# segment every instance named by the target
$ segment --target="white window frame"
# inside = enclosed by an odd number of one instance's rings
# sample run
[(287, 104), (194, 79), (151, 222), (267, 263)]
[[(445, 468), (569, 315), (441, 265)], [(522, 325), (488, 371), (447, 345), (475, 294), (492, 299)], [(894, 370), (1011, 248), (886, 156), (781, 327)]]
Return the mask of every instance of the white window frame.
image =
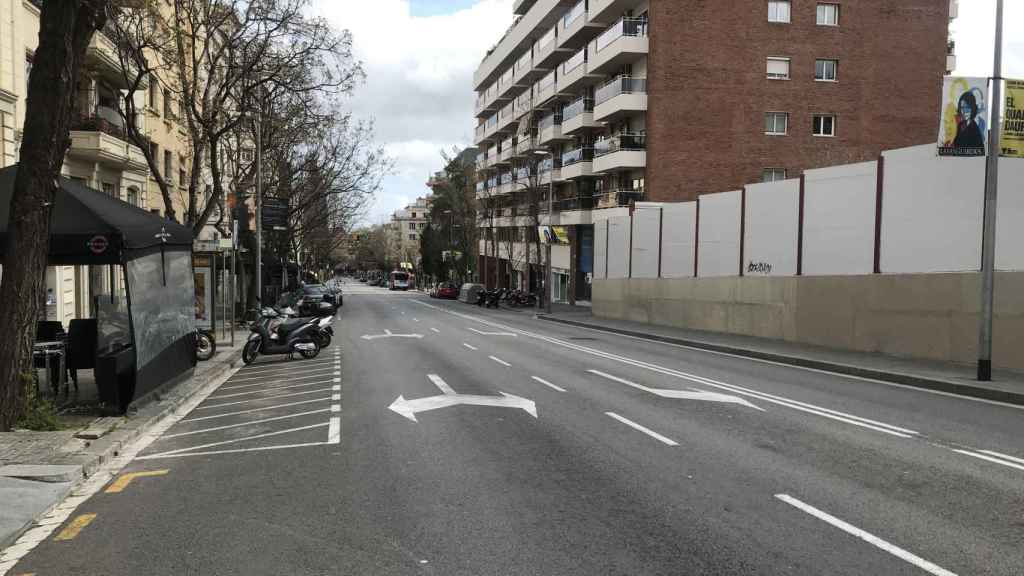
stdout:
[[(775, 182), (785, 180), (787, 177), (787, 171), (785, 168), (769, 167), (767, 168), (763, 168), (762, 173), (762, 183), (768, 183)], [(765, 179), (765, 176), (769, 173), (771, 173), (772, 177), (771, 179)], [(777, 177), (781, 171), (781, 178)]]
[[(791, 59), (787, 57), (770, 56), (766, 58), (766, 78), (770, 80), (789, 80), (791, 77)], [(784, 62), (786, 67), (786, 76), (774, 76), (768, 72), (769, 67), (772, 62)]]
[[(815, 70), (814, 75), (817, 82), (838, 82), (838, 59), (832, 58), (816, 58), (815, 63)], [(825, 67), (824, 71), (827, 72), (827, 67), (830, 62), (831, 64), (833, 73), (831, 78), (824, 77), (820, 79), (817, 74), (818, 62), (825, 62)]]
[[(765, 121), (769, 115), (774, 115), (773, 126), (773, 131), (769, 131), (767, 128), (767, 121), (764, 134), (772, 136), (783, 136), (788, 134), (788, 127), (789, 113), (780, 111), (769, 111), (765, 113)], [(780, 114), (785, 120), (784, 130), (780, 132), (774, 130), (777, 126), (777, 119)]]
[[(835, 114), (825, 113), (816, 113), (812, 115), (812, 134), (817, 137), (829, 137), (827, 138), (835, 137), (836, 131), (837, 118)], [(830, 133), (819, 133), (815, 124), (816, 124), (819, 118), (831, 118), (832, 120)], [(822, 129), (824, 126), (824, 122), (822, 122)]]
[[(819, 2), (816, 6), (816, 24), (820, 26), (831, 26), (835, 27), (839, 26), (840, 12), (840, 5), (835, 2)], [(832, 21), (822, 20), (822, 8), (831, 9)]]
[[(768, 21), (772, 23), (791, 23), (792, 15), (792, 4), (790, 0), (768, 0)], [(785, 19), (780, 19), (778, 9), (785, 5), (786, 10)], [(775, 16), (773, 19), (773, 8), (776, 8)]]

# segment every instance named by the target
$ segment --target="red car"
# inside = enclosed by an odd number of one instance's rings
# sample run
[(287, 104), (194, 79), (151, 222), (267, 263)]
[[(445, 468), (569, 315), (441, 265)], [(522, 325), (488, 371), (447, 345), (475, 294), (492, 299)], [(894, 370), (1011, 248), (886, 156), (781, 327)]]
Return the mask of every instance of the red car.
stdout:
[(459, 293), (459, 289), (455, 284), (449, 283), (441, 283), (436, 290), (436, 297), (442, 299), (458, 299)]

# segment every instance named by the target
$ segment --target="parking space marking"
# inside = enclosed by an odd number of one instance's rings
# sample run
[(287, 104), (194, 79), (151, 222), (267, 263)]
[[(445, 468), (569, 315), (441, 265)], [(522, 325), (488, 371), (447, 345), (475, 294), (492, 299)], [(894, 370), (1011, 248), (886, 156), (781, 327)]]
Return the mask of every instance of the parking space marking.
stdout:
[[(311, 378), (315, 376), (323, 376), (327, 374), (320, 374), (334, 371), (337, 372), (337, 367), (332, 366), (305, 372), (304, 371), (305, 376), (288, 377), (287, 372), (286, 374), (248, 378), (232, 379), (229, 383), (244, 382), (249, 382), (258, 380), (269, 381), (276, 379), (286, 378), (289, 380), (293, 380)], [(234, 386), (225, 386), (220, 389), (226, 389), (231, 388)], [(340, 372), (333, 375), (340, 376)]]
[(120, 493), (133, 481), (137, 478), (162, 476), (167, 474), (170, 470), (165, 469), (161, 470), (149, 471), (123, 474), (105, 490), (105, 493), (110, 494)]
[(298, 367), (309, 367), (326, 365), (334, 362), (332, 358), (312, 361), (285, 361), (262, 364), (254, 364), (239, 370), (236, 375), (241, 375), (274, 371), (294, 372)]
[(250, 409), (201, 417), (184, 420), (180, 420), (179, 423), (188, 423), (208, 420), (241, 415), (257, 412), (269, 411), (277, 409), (302, 405), (325, 401), (329, 401), (331, 399), (329, 398), (322, 398), (289, 403), (273, 406), (265, 407), (261, 407)]
[(329, 424), (328, 438), (327, 443), (330, 444), (340, 444), (340, 417), (331, 417)]
[(196, 410), (212, 409), (241, 404), (271, 400), (281, 398), (285, 398), (321, 392), (329, 392), (330, 388), (321, 389), (273, 396), (268, 397), (237, 401), (233, 402), (217, 404), (209, 406), (200, 406), (195, 409)]
[(207, 399), (212, 400), (217, 400), (258, 394), (273, 393), (277, 391), (332, 383), (330, 380), (317, 381), (300, 384), (292, 384), (280, 386), (276, 386), (241, 392), (211, 396)]
[(436, 328), (432, 327), (431, 330), (436, 333), (441, 333), (439, 332), (441, 331)]
[(72, 540), (78, 536), (82, 529), (89, 525), (97, 516), (94, 512), (89, 514), (82, 514), (77, 517), (54, 538), (55, 541), (67, 541)]
[(330, 422), (326, 422), (311, 425), (264, 433), (246, 437), (232, 439), (172, 450), (144, 456), (138, 456), (138, 460), (154, 459), (208, 448), (280, 435), (314, 429), (328, 426)]
[(329, 412), (329, 408), (315, 410), (297, 413), (263, 419), (232, 424), (186, 432), (171, 434), (166, 434), (161, 438), (167, 439), (187, 436), (241, 427), (305, 416)]

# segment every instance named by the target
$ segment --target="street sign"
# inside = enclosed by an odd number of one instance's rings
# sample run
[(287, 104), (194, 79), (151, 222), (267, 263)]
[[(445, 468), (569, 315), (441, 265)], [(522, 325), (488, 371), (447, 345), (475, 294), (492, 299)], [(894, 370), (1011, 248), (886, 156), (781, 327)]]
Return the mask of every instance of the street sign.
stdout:
[(288, 199), (271, 198), (264, 198), (262, 205), (262, 219), (264, 228), (276, 230), (286, 230), (288, 225), (289, 207)]

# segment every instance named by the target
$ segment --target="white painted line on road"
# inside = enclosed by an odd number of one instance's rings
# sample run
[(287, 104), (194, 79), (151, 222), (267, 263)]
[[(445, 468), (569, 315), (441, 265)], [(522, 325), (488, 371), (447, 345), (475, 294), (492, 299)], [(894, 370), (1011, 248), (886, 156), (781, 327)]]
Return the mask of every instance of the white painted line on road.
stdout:
[(746, 406), (760, 411), (764, 410), (740, 397), (720, 393), (693, 389), (689, 391), (683, 390), (651, 388), (593, 369), (588, 372), (616, 382), (621, 383), (645, 392), (665, 398), (689, 400), (707, 402), (730, 403)]
[(193, 435), (253, 425), (293, 418), (322, 413), (330, 411), (329, 408), (315, 410), (252, 421), (248, 421), (234, 424), (202, 429), (200, 430), (171, 434), (162, 436), (162, 439), (166, 439)]
[(341, 385), (335, 385), (330, 389), (333, 391), (340, 392), (341, 387), (339, 386)]
[(331, 412), (334, 413), (340, 413), (341, 411), (341, 406), (337, 404), (333, 404), (331, 407)]
[(500, 336), (517, 337), (517, 334), (513, 332), (487, 332), (476, 329), (471, 327), (467, 327), (467, 329), (478, 334), (488, 336)]
[(418, 323), (419, 322), (421, 321), (419, 319), (414, 317), (413, 320), (413, 321)]
[(543, 379), (536, 376), (532, 376), (532, 379), (557, 391), (562, 392), (566, 392), (566, 390)]
[(289, 403), (280, 405), (267, 407), (261, 407), (239, 411), (219, 414), (209, 416), (180, 420), (179, 423), (188, 423), (241, 415), (258, 412), (268, 411), (277, 409), (327, 401), (330, 401), (329, 397)]
[[(274, 383), (276, 381), (266, 381), (241, 385), (221, 386), (218, 391), (232, 390), (256, 387)], [(289, 382), (298, 381), (315, 378), (326, 378), (332, 375), (328, 374), (318, 374), (310, 376), (291, 378), (288, 379)]]
[(436, 333), (440, 333), (440, 330), (437, 329), (432, 327), (431, 330)]
[(328, 437), (327, 444), (340, 444), (340, 417), (331, 417), (329, 425)]
[(1016, 457), (989, 450), (980, 450), (979, 452), (983, 453), (999, 458), (1015, 462), (1024, 465), (1024, 459)]
[(641, 425), (612, 412), (605, 412), (605, 414), (625, 424), (630, 427), (647, 435), (669, 446), (678, 446), (678, 443), (671, 439), (649, 429)]
[(272, 393), (283, 390), (320, 385), (329, 383), (329, 381), (316, 381), (307, 383), (270, 387), (229, 394), (215, 395), (209, 397), (208, 400), (217, 400), (257, 394)]
[(588, 372), (602, 377), (606, 379), (614, 381), (639, 390), (647, 392), (650, 392), (651, 389), (645, 386), (620, 378), (591, 368)]
[[(303, 372), (306, 376), (291, 376), (287, 373), (262, 376), (247, 378), (239, 378), (230, 380), (230, 384), (241, 382), (254, 382), (258, 381), (264, 383), (277, 379), (286, 378), (289, 380), (293, 380), (307, 378), (317, 375), (324, 374), (330, 372), (337, 372), (337, 367), (328, 366), (326, 367)], [(229, 388), (234, 386), (225, 386), (224, 388)], [(337, 373), (333, 375), (341, 375)]]
[(304, 368), (313, 368), (337, 362), (335, 360), (326, 358), (318, 360), (310, 360), (283, 362), (278, 362), (263, 366), (256, 364), (243, 368), (236, 373), (241, 376), (246, 375), (263, 373), (275, 371), (281, 371), (292, 372)]
[(287, 394), (275, 396), (238, 401), (227, 403), (218, 404), (210, 406), (200, 406), (195, 409), (197, 410), (203, 410), (248, 403), (265, 401), (280, 398), (285, 398), (321, 392), (330, 392), (329, 387), (324, 389), (321, 389)]
[(439, 375), (435, 374), (428, 374), (428, 378), (443, 394), (448, 395), (455, 395), (456, 393), (451, 386), (446, 383)]
[(212, 447), (253, 440), (285, 434), (294, 432), (298, 432), (328, 426), (328, 422), (282, 430), (227, 440), (163, 452), (147, 456), (140, 457), (137, 459), (144, 459), (175, 454)]
[(475, 351), (479, 349), (467, 343), (463, 343), (463, 346), (469, 349)]
[(775, 494), (776, 498), (847, 533), (867, 542), (931, 574), (938, 576), (957, 576), (956, 574), (917, 556), (901, 548), (816, 508), (786, 494)]
[(546, 342), (609, 360), (721, 389), (759, 399), (823, 417), (903, 438), (918, 436), (918, 432), (869, 419), (777, 396), (736, 385), (726, 383), (618, 355), (587, 347), (574, 344), (554, 338), (513, 328), (477, 317), (439, 308), (424, 302), (414, 301), (418, 304), (446, 312), (455, 316), (475, 321), (482, 324), (505, 330), (514, 330), (524, 335)]
[(511, 367), (511, 365), (503, 360), (492, 355), (488, 357), (497, 363), (507, 367)]
[(1024, 465), (1015, 463), (1013, 461), (1001, 459), (1001, 457), (996, 457), (989, 455), (990, 451), (973, 452), (968, 450), (954, 449), (955, 452), (1002, 465), (1008, 467), (1024, 471)]
[(187, 457), (192, 456), (201, 456), (240, 453), (242, 453), (308, 447), (324, 446), (329, 444), (326, 442), (310, 442), (303, 443), (246, 448), (210, 451), (191, 452), (162, 455), (153, 455), (138, 457), (137, 460), (163, 459)]
[(341, 399), (341, 395), (338, 393), (334, 393), (336, 394), (332, 394), (331, 399), (333, 401), (340, 401)]

